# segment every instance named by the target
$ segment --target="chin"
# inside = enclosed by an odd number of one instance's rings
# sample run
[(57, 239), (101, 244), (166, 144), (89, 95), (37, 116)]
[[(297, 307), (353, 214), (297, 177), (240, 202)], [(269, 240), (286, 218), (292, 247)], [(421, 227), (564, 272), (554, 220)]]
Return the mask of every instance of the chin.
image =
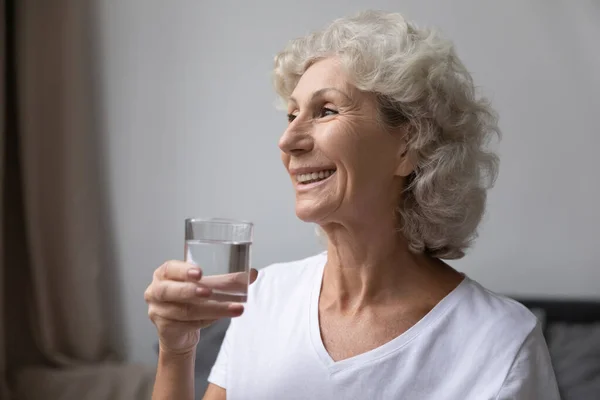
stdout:
[(310, 210), (296, 208), (296, 215), (299, 219), (303, 221), (303, 222), (312, 223), (316, 222), (317, 219), (314, 213)]
[(298, 218), (304, 222), (311, 223), (319, 223), (325, 220), (331, 211), (324, 207), (311, 207), (306, 205), (298, 204), (296, 206), (296, 214)]

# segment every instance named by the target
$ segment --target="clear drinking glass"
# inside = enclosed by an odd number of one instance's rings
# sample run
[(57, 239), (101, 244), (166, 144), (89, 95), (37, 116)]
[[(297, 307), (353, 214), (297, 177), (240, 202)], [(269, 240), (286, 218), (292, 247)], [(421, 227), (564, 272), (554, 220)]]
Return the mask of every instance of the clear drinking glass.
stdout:
[(249, 283), (250, 261), (250, 249), (252, 242), (253, 224), (249, 222), (218, 218), (208, 219), (200, 219), (190, 218), (185, 220), (185, 261), (197, 265), (202, 269), (204, 277), (233, 273), (237, 273), (235, 288), (227, 289), (213, 289), (213, 299), (223, 301), (246, 302)]

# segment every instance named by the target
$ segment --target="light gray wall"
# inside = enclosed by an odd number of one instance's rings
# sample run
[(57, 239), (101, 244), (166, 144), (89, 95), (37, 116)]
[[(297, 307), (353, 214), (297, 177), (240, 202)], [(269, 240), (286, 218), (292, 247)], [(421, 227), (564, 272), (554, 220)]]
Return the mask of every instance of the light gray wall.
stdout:
[(502, 158), (501, 176), (489, 200), (489, 212), (479, 242), (466, 259), (453, 264), (495, 291), (518, 293), (579, 296), (600, 296), (600, 264), (595, 254), (600, 237), (600, 188), (597, 156), (600, 138), (597, 121), (600, 110), (600, 55), (598, 48), (600, 8), (594, 0), (573, 2), (544, 0), (489, 2), (475, 0), (397, 1), (306, 0), (298, 2), (287, 1), (107, 0), (98, 2), (103, 119), (106, 132), (107, 176), (117, 244), (116, 255), (121, 273), (129, 355), (132, 360), (154, 364), (155, 331), (148, 320), (142, 294), (154, 270), (163, 260), (183, 257), (183, 219), (188, 216), (223, 216), (250, 219), (257, 223), (253, 256), (255, 267), (305, 256), (320, 250), (312, 226), (301, 224), (293, 214), (293, 192), (279, 160), (277, 140), (286, 125), (285, 117), (272, 107), (275, 98), (269, 79), (273, 56), (289, 39), (321, 26), (333, 18), (368, 7), (399, 11), (419, 22), (439, 27), (456, 42), (458, 50), (479, 85), (491, 97), (500, 114), (504, 138), (499, 147)]

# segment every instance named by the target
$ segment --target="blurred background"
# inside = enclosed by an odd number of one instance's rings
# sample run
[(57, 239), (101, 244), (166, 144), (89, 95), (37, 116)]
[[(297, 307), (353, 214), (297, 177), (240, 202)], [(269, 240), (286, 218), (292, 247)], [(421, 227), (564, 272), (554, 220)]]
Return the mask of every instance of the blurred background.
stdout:
[[(142, 295), (155, 269), (165, 260), (183, 258), (184, 218), (220, 216), (254, 221), (253, 266), (260, 268), (275, 262), (301, 258), (322, 250), (312, 226), (301, 223), (294, 215), (294, 195), (278, 155), (277, 140), (287, 124), (284, 114), (274, 108), (276, 97), (269, 81), (274, 56), (290, 39), (307, 33), (338, 17), (367, 8), (397, 11), (421, 25), (436, 26), (452, 40), (483, 94), (489, 97), (499, 113), (503, 139), (496, 145), (501, 157), (500, 177), (489, 197), (488, 212), (475, 245), (465, 259), (450, 263), (492, 290), (518, 298), (561, 302), (561, 310), (582, 304), (581, 319), (587, 323), (600, 314), (600, 263), (595, 253), (600, 239), (600, 172), (598, 152), (600, 145), (600, 3), (593, 0), (506, 0), (498, 3), (473, 0), (332, 0), (328, 1), (222, 0), (1, 0), (1, 145), (2, 221), (0, 285), (0, 399), (121, 399), (148, 398), (156, 357), (156, 336)], [(585, 377), (600, 375), (600, 362)], [(593, 356), (600, 360), (600, 344)]]

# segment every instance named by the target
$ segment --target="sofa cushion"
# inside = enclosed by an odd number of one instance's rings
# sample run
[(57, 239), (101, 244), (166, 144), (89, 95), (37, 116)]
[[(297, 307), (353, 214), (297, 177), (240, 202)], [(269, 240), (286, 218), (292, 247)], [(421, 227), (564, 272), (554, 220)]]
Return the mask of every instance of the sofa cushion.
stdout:
[(598, 399), (600, 392), (600, 323), (582, 324), (554, 323), (548, 325), (547, 340), (556, 376), (563, 400), (575, 400)]

